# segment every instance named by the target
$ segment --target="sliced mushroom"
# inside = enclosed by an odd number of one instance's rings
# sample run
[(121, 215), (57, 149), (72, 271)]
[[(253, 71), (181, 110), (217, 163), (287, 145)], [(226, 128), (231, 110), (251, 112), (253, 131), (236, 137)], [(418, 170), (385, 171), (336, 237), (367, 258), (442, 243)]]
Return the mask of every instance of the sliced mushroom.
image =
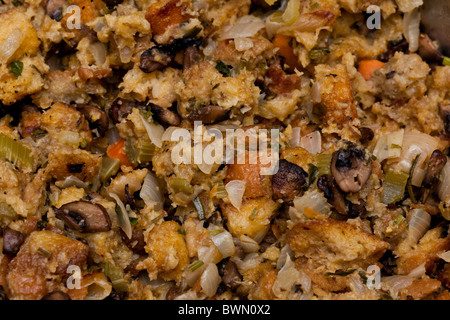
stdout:
[(202, 38), (186, 37), (184, 38), (174, 39), (170, 44), (153, 46), (142, 53), (140, 59), (140, 63), (139, 67), (143, 72), (148, 73), (161, 69), (168, 65), (172, 61), (175, 56), (177, 52), (193, 46), (197, 47), (202, 43)]
[(108, 113), (110, 117), (113, 121), (114, 123), (118, 123), (119, 122), (129, 114), (132, 112), (133, 108), (136, 108), (145, 109), (146, 107), (144, 103), (137, 102), (120, 98), (117, 98), (111, 105), (110, 109), (109, 109)]
[(3, 231), (3, 254), (7, 254), (16, 255), (26, 238), (26, 235), (18, 231), (12, 229), (8, 227), (6, 227)]
[(64, 222), (68, 228), (84, 233), (88, 233), (109, 231), (111, 228), (111, 221), (109, 215), (106, 210), (102, 205), (81, 200), (65, 204), (59, 208), (53, 207), (56, 217), (64, 221)]
[(161, 69), (168, 65), (172, 60), (172, 55), (162, 52), (155, 46), (145, 51), (141, 54), (139, 67), (143, 72), (148, 73)]
[(349, 201), (346, 201), (347, 207), (348, 209), (347, 214), (349, 218), (354, 218), (359, 217), (365, 214), (366, 213), (366, 209), (365, 202), (362, 200), (361, 199), (359, 204), (356, 204)]
[(125, 233), (124, 233), (121, 228), (120, 231), (122, 239), (129, 249), (136, 253), (141, 254), (145, 253), (145, 241), (144, 234), (142, 229), (138, 229), (134, 227), (133, 226), (131, 239), (129, 239)]
[(85, 117), (89, 122), (91, 130), (97, 129), (100, 136), (103, 136), (106, 131), (107, 131), (109, 124), (108, 118), (105, 112), (99, 108), (95, 106), (83, 104), (84, 105), (77, 105), (76, 107)]
[(420, 34), (419, 41), (419, 47), (418, 52), (421, 57), (425, 60), (430, 61), (437, 61), (441, 60), (443, 56), (442, 55), (439, 51), (435, 44), (433, 42), (429, 37), (428, 35), (424, 34)]
[(342, 149), (333, 153), (331, 164), (331, 172), (336, 182), (342, 191), (347, 192), (358, 192), (362, 188), (369, 178), (372, 171), (372, 166), (366, 161), (364, 152), (356, 148), (352, 148), (348, 149)]
[(438, 104), (439, 106), (440, 113), (444, 123), (444, 129), (447, 134), (450, 135), (450, 104), (442, 105), (443, 104)]
[(297, 196), (303, 194), (303, 187), (305, 186), (308, 175), (302, 168), (284, 159), (281, 159), (278, 164), (278, 171), (273, 175), (272, 179), (273, 199), (276, 200), (281, 199), (286, 202), (293, 200)]
[(347, 211), (346, 202), (344, 195), (338, 187), (336, 183), (331, 175), (321, 175), (317, 181), (317, 185), (319, 189), (323, 192), (325, 197), (328, 201), (336, 210), (339, 214), (343, 215), (347, 215)]
[(367, 143), (372, 140), (373, 140), (374, 136), (374, 134), (373, 130), (367, 127), (360, 127), (359, 130), (361, 134), (361, 136), (359, 140), (362, 144)]
[(223, 268), (223, 274), (222, 279), (224, 284), (232, 289), (236, 289), (239, 286), (241, 281), (242, 281), (242, 277), (239, 273), (236, 265), (233, 261), (229, 260), (225, 263), (225, 264)]
[(152, 104), (151, 106), (151, 110), (154, 116), (158, 122), (162, 122), (172, 126), (178, 126), (181, 122), (181, 117), (177, 114), (169, 110), (170, 109), (160, 107)]
[(199, 59), (199, 51), (196, 46), (192, 46), (188, 48), (187, 48), (184, 53), (183, 67), (184, 69), (188, 69), (193, 65), (197, 63)]
[(45, 10), (47, 15), (52, 19), (58, 21), (62, 20), (64, 13), (63, 15), (64, 6), (68, 6), (68, 2), (65, 0), (48, 0), (45, 6)]
[(71, 300), (70, 296), (68, 294), (61, 291), (54, 291), (47, 294), (43, 297), (42, 296), (41, 300)]
[(211, 106), (202, 107), (197, 109), (191, 113), (187, 116), (187, 119), (191, 121), (201, 121), (205, 124), (212, 124), (221, 121), (225, 120), (227, 114), (226, 110), (219, 106), (209, 105)]
[(441, 170), (443, 169), (447, 162), (447, 156), (439, 150), (435, 150), (431, 155), (429, 160), (427, 170), (423, 182), (422, 186), (428, 189), (432, 188), (432, 187), (438, 183)]

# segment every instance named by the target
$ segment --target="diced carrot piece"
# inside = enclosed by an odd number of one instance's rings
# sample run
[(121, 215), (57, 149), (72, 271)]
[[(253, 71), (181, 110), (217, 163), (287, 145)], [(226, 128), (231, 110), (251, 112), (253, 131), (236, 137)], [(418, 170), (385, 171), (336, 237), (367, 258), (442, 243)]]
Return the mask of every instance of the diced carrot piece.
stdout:
[(276, 52), (285, 59), (286, 64), (288, 64), (293, 71), (294, 68), (301, 69), (300, 65), (298, 61), (298, 57), (294, 54), (293, 48), (291, 47), (289, 43), (291, 39), (292, 38), (284, 35), (278, 34), (277, 34), (273, 40), (273, 44), (276, 48), (280, 49)]
[(358, 70), (365, 80), (367, 80), (371, 78), (373, 72), (378, 69), (384, 66), (385, 64), (384, 62), (377, 60), (363, 60), (359, 62)]
[(185, 13), (187, 5), (183, 2), (178, 0), (173, 0), (166, 2), (157, 2), (148, 7), (145, 18), (150, 22), (153, 34), (159, 35), (164, 33), (169, 26), (186, 22), (190, 19), (190, 15)]
[(126, 139), (122, 138), (120, 138), (112, 144), (107, 148), (107, 155), (111, 158), (119, 159), (121, 164), (121, 165), (125, 165), (130, 166), (132, 165), (128, 159), (125, 150), (125, 145)]

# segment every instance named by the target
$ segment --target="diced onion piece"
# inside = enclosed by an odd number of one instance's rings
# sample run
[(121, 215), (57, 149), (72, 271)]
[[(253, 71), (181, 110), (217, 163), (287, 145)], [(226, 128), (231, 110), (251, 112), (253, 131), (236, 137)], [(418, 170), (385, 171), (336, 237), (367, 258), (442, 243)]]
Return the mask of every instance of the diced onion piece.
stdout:
[(303, 196), (294, 198), (293, 202), (296, 210), (292, 210), (289, 212), (291, 220), (298, 222), (303, 216), (305, 208), (309, 207), (316, 212), (324, 214), (329, 214), (330, 210), (330, 206), (327, 201), (322, 192), (317, 191), (315, 188), (304, 193)]
[(219, 40), (231, 39), (252, 37), (260, 30), (265, 26), (264, 22), (260, 18), (250, 15), (245, 16), (241, 17), (236, 20), (235, 24), (229, 27), (219, 36)]
[(402, 129), (392, 133), (385, 134), (379, 138), (375, 147), (373, 151), (373, 154), (379, 162), (381, 162), (386, 159), (396, 158), (400, 156), (402, 149), (404, 130)]
[(0, 62), (7, 62), (20, 46), (25, 37), (23, 33), (19, 28), (15, 28), (8, 36), (7, 38), (0, 43)]
[(411, 244), (416, 244), (429, 228), (431, 221), (431, 216), (425, 210), (421, 209), (413, 209), (413, 211), (409, 222), (407, 238)]
[(317, 154), (321, 152), (322, 148), (321, 135), (319, 131), (313, 131), (313, 132), (301, 138), (301, 147), (302, 147), (312, 154)]
[(421, 187), (422, 183), (426, 173), (426, 170), (419, 168), (416, 167), (414, 170), (411, 180), (411, 184), (414, 186), (419, 187)]
[(444, 167), (441, 172), (440, 177), (440, 183), (438, 184), (437, 191), (439, 197), (442, 201), (446, 201), (450, 200), (450, 161), (447, 161), (446, 165)]
[(409, 286), (413, 283), (414, 279), (406, 275), (396, 275), (392, 276), (384, 277), (382, 279), (381, 288), (384, 290), (389, 291), (389, 292), (393, 298), (396, 298), (398, 294), (398, 291), (405, 288)]
[(420, 25), (420, 13), (417, 7), (413, 10), (405, 13), (403, 19), (403, 34), (409, 45), (409, 52), (416, 52), (419, 47)]
[(162, 141), (171, 141), (171, 138), (173, 134), (175, 131), (180, 129), (179, 127), (169, 126), (164, 132), (164, 133), (161, 138)]
[(450, 263), (450, 250), (442, 253), (437, 254), (437, 256), (445, 261), (445, 262)]
[(242, 235), (238, 238), (240, 239), (235, 239), (236, 244), (243, 249), (245, 253), (257, 253), (260, 247), (257, 241), (245, 235)]
[(280, 255), (277, 261), (277, 269), (281, 269), (286, 263), (287, 258), (289, 257), (293, 257), (294, 255), (293, 251), (292, 250), (288, 244), (287, 244), (281, 249), (280, 254)]
[(423, 0), (396, 0), (396, 3), (398, 7), (401, 12), (409, 12), (422, 5), (423, 5)]
[(245, 192), (245, 181), (241, 180), (232, 180), (226, 184), (225, 188), (228, 194), (228, 197), (231, 203), (236, 209), (240, 210), (242, 204), (244, 192)]
[(404, 172), (409, 172), (412, 164), (415, 158), (419, 155), (419, 159), (418, 157), (413, 175), (413, 177), (418, 167), (419, 168), (422, 168), (422, 166), (432, 153), (432, 152), (438, 148), (438, 143), (437, 139), (429, 135), (424, 133), (414, 132), (406, 132), (403, 137), (402, 148), (400, 156), (400, 160), (396, 166), (400, 170)]
[(283, 22), (284, 20), (285, 25), (291, 25), (299, 18), (300, 12), (300, 0), (289, 0), (286, 9), (283, 14), (282, 17)]
[(225, 229), (224, 231), (210, 237), (222, 255), (222, 259), (229, 257), (233, 255), (235, 251), (235, 248), (232, 235), (227, 231)]
[(282, 17), (283, 13), (279, 11), (277, 11), (273, 13), (273, 14), (266, 18), (265, 23), (266, 31), (269, 37), (270, 38), (271, 38), (276, 34), (277, 30), (284, 26), (284, 21), (283, 23)]
[(321, 101), (320, 87), (320, 83), (317, 81), (312, 85), (311, 90), (311, 101), (314, 103), (320, 103)]
[(97, 66), (101, 66), (105, 63), (107, 54), (107, 49), (105, 44), (98, 42), (97, 42), (90, 45), (89, 44), (88, 50), (92, 55), (94, 57), (95, 63)]
[(423, 263), (411, 271), (408, 275), (410, 277), (415, 278), (419, 278), (425, 275), (426, 273), (425, 263)]
[(299, 127), (293, 127), (292, 130), (292, 132), (290, 140), (290, 146), (294, 148), (296, 147), (300, 147), (300, 140), (301, 128)]
[(259, 254), (255, 252), (256, 253), (251, 253), (247, 254), (244, 260), (241, 260), (235, 256), (231, 257), (232, 261), (237, 265), (238, 271), (242, 274), (251, 269), (260, 265), (263, 259)]
[(203, 292), (209, 297), (213, 297), (217, 291), (219, 285), (221, 281), (221, 278), (218, 272), (217, 266), (213, 263), (209, 263), (206, 267), (204, 271), (201, 276), (200, 283)]
[(152, 143), (156, 145), (159, 148), (163, 147), (162, 146), (162, 137), (164, 133), (164, 128), (160, 125), (154, 122), (150, 123), (141, 115), (140, 114), (141, 120), (143, 124)]
[(242, 37), (237, 37), (239, 38), (235, 38), (234, 41), (235, 47), (237, 51), (245, 51), (251, 49), (253, 46), (253, 42), (251, 39)]
[(147, 206), (154, 206), (154, 210), (158, 211), (162, 209), (164, 201), (160, 187), (158, 181), (154, 175), (154, 174), (149, 172), (145, 178), (140, 192), (140, 196), (144, 201)]
[(128, 214), (125, 207), (123, 203), (117, 195), (113, 193), (109, 193), (109, 196), (114, 199), (119, 207), (119, 212), (117, 212), (118, 220), (119, 227), (123, 230), (127, 237), (130, 239), (132, 238), (132, 230), (131, 225)]
[(87, 288), (87, 294), (84, 298), (84, 300), (102, 300), (109, 296), (112, 290), (112, 284), (108, 281), (103, 273), (93, 273), (95, 274), (90, 274), (83, 276), (81, 283), (81, 288)]
[(88, 184), (79, 179), (78, 177), (72, 175), (67, 177), (66, 177), (59, 187), (63, 189), (68, 188), (72, 186), (77, 186), (75, 187), (86, 189), (89, 187)]

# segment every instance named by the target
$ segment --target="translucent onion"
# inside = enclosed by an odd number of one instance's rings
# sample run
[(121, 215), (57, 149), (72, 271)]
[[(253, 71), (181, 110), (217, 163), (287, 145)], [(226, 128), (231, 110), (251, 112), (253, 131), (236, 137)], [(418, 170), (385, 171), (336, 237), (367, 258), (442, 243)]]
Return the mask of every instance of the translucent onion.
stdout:
[(237, 19), (235, 23), (231, 26), (225, 29), (225, 31), (219, 36), (219, 40), (231, 39), (252, 37), (260, 30), (265, 26), (264, 22), (259, 18), (251, 15), (247, 15)]
[(248, 270), (249, 270), (260, 265), (263, 259), (258, 253), (250, 253), (242, 260), (234, 256), (231, 257), (232, 261), (237, 265), (238, 271), (242, 274)]
[(164, 132), (164, 133), (161, 138), (162, 141), (171, 141), (171, 138), (173, 134), (176, 130), (180, 129), (179, 127), (169, 126)]
[(84, 299), (85, 300), (102, 300), (109, 296), (112, 290), (112, 286), (110, 282), (106, 278), (103, 273), (96, 273), (88, 275), (83, 277), (81, 287), (85, 288), (87, 287), (88, 292)]
[(235, 38), (234, 41), (235, 47), (237, 51), (245, 51), (251, 49), (253, 46), (254, 45), (252, 40), (248, 38), (238, 37), (240, 38)]
[(114, 199), (119, 207), (120, 211), (120, 212), (117, 213), (119, 226), (124, 232), (128, 238), (129, 239), (133, 238), (132, 237), (132, 230), (130, 221), (127, 210), (126, 209), (123, 203), (117, 195), (113, 193), (109, 193), (109, 196)]
[(286, 10), (284, 12), (282, 16), (282, 19), (286, 25), (291, 25), (299, 18), (300, 12), (300, 0), (290, 0), (287, 4)]
[(442, 253), (437, 254), (438, 257), (442, 259), (446, 262), (449, 263), (450, 261), (450, 250)]
[(88, 50), (92, 55), (94, 57), (95, 63), (97, 66), (101, 66), (105, 63), (107, 54), (107, 49), (105, 44), (98, 42), (91, 44), (88, 48)]
[(235, 248), (232, 235), (227, 231), (225, 230), (211, 237), (212, 240), (221, 253), (223, 259), (229, 257), (233, 255), (235, 251)]
[(423, 5), (423, 0), (396, 0), (396, 4), (397, 4), (400, 11), (405, 12), (409, 12), (422, 5)]
[(216, 265), (212, 263), (209, 263), (206, 267), (204, 271), (201, 276), (200, 283), (203, 292), (209, 297), (213, 297), (217, 291), (219, 285), (221, 281), (221, 277), (220, 276)]
[(245, 181), (241, 180), (232, 180), (225, 185), (225, 188), (228, 194), (228, 197), (231, 203), (236, 209), (240, 210), (242, 204), (244, 192), (245, 192)]
[(396, 158), (400, 156), (402, 148), (404, 131), (403, 129), (395, 132), (389, 133), (383, 135), (379, 138), (373, 151), (373, 155), (376, 157), (377, 161), (381, 162), (386, 159)]
[(291, 290), (292, 286), (296, 284), (299, 278), (299, 271), (295, 267), (295, 265), (291, 259), (287, 256), (286, 262), (282, 269), (278, 273), (277, 278), (273, 285), (272, 290), (276, 297), (282, 299), (287, 297)]
[(303, 218), (304, 210), (307, 206), (308, 207), (319, 213), (326, 214), (330, 213), (330, 206), (327, 201), (327, 200), (323, 195), (323, 193), (316, 190), (308, 190), (303, 196), (294, 198), (293, 202), (295, 207), (296, 211), (289, 211), (290, 218), (293, 222), (297, 222)]
[(63, 189), (68, 188), (72, 186), (77, 186), (75, 187), (86, 189), (89, 187), (88, 184), (79, 179), (78, 177), (74, 176), (71, 175), (71, 176), (66, 177), (64, 181), (58, 186)]
[(281, 269), (285, 264), (288, 257), (290, 257), (290, 258), (294, 256), (294, 254), (292, 250), (288, 244), (286, 244), (281, 250), (279, 258), (277, 261), (277, 269)]
[(415, 178), (416, 184), (418, 181), (416, 176), (418, 168), (422, 168), (425, 161), (429, 158), (433, 151), (437, 149), (439, 144), (436, 138), (424, 133), (414, 132), (405, 132), (403, 136), (402, 146), (400, 156), (400, 161), (394, 166), (398, 169), (403, 172), (409, 172), (412, 164), (415, 158), (419, 156), (417, 160), (413, 174), (413, 178)]
[(293, 127), (292, 130), (292, 132), (290, 140), (290, 146), (294, 148), (296, 147), (300, 147), (300, 137), (301, 131), (300, 127)]
[(320, 83), (317, 81), (312, 85), (311, 89), (311, 93), (310, 98), (311, 96), (311, 101), (314, 103), (320, 103), (321, 101), (320, 87)]
[(405, 13), (403, 19), (403, 34), (409, 45), (409, 52), (416, 52), (419, 47), (420, 25), (420, 13), (417, 7), (413, 10)]
[(7, 62), (20, 46), (25, 37), (23, 33), (19, 28), (15, 28), (8, 36), (7, 38), (0, 43), (0, 62)]
[(384, 277), (383, 276), (381, 284), (381, 288), (388, 291), (394, 299), (398, 296), (398, 291), (405, 288), (409, 286), (413, 283), (414, 279), (413, 278), (406, 275), (396, 275), (392, 276)]
[(412, 244), (416, 244), (429, 228), (431, 221), (431, 216), (425, 210), (421, 209), (413, 209), (409, 223), (407, 239)]
[(272, 38), (280, 28), (284, 26), (284, 22), (281, 17), (283, 13), (279, 11), (273, 13), (273, 14), (266, 18), (265, 23), (266, 31), (270, 39), (271, 38)]
[(301, 138), (301, 147), (302, 147), (312, 154), (317, 154), (321, 152), (322, 148), (321, 135), (319, 131), (315, 131)]
[(237, 245), (243, 249), (245, 253), (253, 253), (258, 252), (258, 251), (260, 247), (258, 243), (253, 239), (245, 235), (241, 235), (239, 238), (234, 240), (236, 244)]
[(450, 161), (447, 161), (446, 165), (444, 167), (441, 172), (440, 177), (440, 183), (438, 184), (437, 191), (439, 198), (443, 201), (445, 201), (450, 200)]
[(149, 172), (146, 176), (143, 183), (140, 193), (140, 197), (144, 200), (145, 204), (149, 206), (154, 206), (154, 210), (158, 211), (163, 208), (164, 200), (157, 178), (155, 177), (153, 173)]
[(162, 146), (162, 137), (164, 133), (164, 128), (160, 125), (154, 122), (149, 123), (142, 115), (141, 116), (140, 114), (141, 120), (143, 124), (152, 143), (156, 145), (159, 148), (163, 147)]

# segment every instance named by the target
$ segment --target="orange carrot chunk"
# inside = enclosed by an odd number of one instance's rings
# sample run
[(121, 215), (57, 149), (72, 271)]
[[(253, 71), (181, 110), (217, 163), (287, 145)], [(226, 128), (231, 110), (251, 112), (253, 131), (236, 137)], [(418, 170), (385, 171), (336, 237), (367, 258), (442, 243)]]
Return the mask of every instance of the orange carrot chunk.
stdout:
[(366, 80), (370, 79), (374, 71), (384, 66), (385, 64), (384, 62), (377, 60), (363, 60), (359, 62), (358, 70), (360, 73), (364, 78)]
[(273, 41), (273, 45), (277, 48), (279, 48), (280, 49), (276, 52), (284, 58), (287, 65), (289, 65), (292, 70), (296, 68), (300, 70), (300, 66), (298, 60), (298, 59), (289, 43), (291, 39), (290, 37), (284, 35), (278, 34), (274, 37)]
[(125, 147), (125, 143), (126, 139), (122, 138), (120, 138), (112, 144), (108, 146), (107, 150), (107, 154), (110, 158), (114, 158), (120, 160), (120, 164), (123, 165), (131, 166), (132, 165), (128, 159), (126, 154)]

